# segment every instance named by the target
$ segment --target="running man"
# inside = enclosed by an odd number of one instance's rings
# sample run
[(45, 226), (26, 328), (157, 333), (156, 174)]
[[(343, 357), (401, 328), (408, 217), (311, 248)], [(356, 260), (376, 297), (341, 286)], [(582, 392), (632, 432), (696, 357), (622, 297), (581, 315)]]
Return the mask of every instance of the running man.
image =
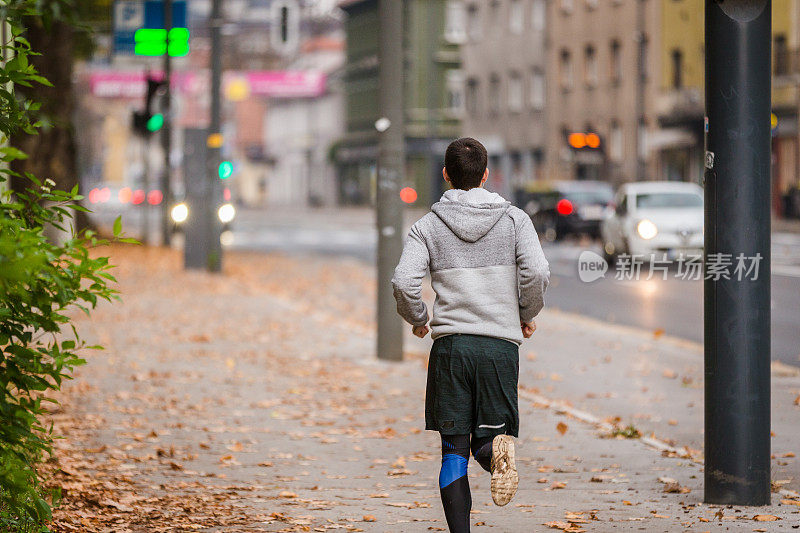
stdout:
[(429, 271), (436, 298), (430, 325), (434, 341), (429, 358), (425, 410), (426, 429), (440, 432), (442, 444), (442, 464), (439, 479), (440, 493), (448, 526), (453, 533), (464, 533), (470, 530), (469, 517), (472, 501), (466, 472), (470, 451), (482, 468), (491, 472), (491, 496), (497, 505), (506, 505), (517, 491), (518, 477), (514, 457), (514, 437), (518, 437), (519, 421), (518, 406), (519, 344), (534, 333), (534, 318), (544, 306), (544, 294), (549, 283), (549, 268), (530, 217), (497, 194), (482, 188), (488, 177), (486, 148), (474, 138), (461, 138), (448, 145), (445, 157), (444, 179), (451, 187), (428, 213), (412, 226), (392, 281), (399, 314), (412, 325), (414, 335), (423, 338), (428, 332), (429, 311), (421, 298), (422, 280)]

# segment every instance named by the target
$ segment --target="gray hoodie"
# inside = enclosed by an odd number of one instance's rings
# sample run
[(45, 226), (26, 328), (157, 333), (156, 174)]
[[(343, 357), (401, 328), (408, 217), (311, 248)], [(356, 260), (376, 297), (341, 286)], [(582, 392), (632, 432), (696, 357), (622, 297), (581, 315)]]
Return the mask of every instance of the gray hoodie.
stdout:
[(433, 338), (456, 333), (481, 335), (505, 339), (521, 345), (523, 338), (519, 322), (530, 322), (542, 309), (550, 272), (530, 217), (497, 194), (481, 188), (467, 190), (449, 189), (426, 215), (416, 222), (409, 232), (401, 258), (392, 279), (398, 312), (409, 324), (421, 326), (428, 323), (428, 310), (421, 298), (422, 279), (430, 272), (432, 286), (436, 296), (431, 324)]

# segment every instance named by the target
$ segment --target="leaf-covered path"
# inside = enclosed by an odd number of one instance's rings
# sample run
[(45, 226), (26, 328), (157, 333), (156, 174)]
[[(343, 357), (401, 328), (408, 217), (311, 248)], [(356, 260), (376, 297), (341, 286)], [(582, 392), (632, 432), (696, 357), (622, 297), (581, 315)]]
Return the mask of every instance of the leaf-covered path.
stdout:
[[(405, 363), (393, 364), (374, 359), (374, 271), (358, 261), (318, 256), (296, 257), (234, 253), (227, 255), (224, 276), (182, 271), (180, 252), (121, 246), (111, 251), (124, 299), (122, 304), (104, 305), (90, 318), (75, 316), (86, 337), (107, 347), (106, 351), (88, 354), (89, 362), (64, 389), (62, 406), (51, 414), (57, 433), (67, 437), (56, 442), (56, 456), (47, 464), (64, 490), (64, 504), (56, 513), (55, 531), (399, 531), (446, 531), (438, 497), (439, 442), (436, 434), (422, 431), (427, 341), (409, 341)], [(475, 530), (514, 531), (684, 531), (715, 530), (721, 524), (733, 531), (791, 530), (800, 518), (797, 502), (762, 509), (719, 509), (701, 505), (702, 466), (689, 459), (664, 457), (635, 440), (602, 437), (595, 428), (528, 400), (521, 402), (522, 429), (517, 452), (522, 483), (518, 495), (506, 508), (493, 507), (488, 491), (488, 476), (471, 462)], [(571, 318), (545, 315), (533, 340), (521, 350), (523, 389), (548, 395), (558, 388), (534, 385), (536, 381), (560, 384), (576, 377), (555, 375), (535, 336), (547, 347), (549, 330), (564, 334)], [(571, 353), (588, 361), (601, 354)], [(779, 520), (763, 525), (772, 515)]]

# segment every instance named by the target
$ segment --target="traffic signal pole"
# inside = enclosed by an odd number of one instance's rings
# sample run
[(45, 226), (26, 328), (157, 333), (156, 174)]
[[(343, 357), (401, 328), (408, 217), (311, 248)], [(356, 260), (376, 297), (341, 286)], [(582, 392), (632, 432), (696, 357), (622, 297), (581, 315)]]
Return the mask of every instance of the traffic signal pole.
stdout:
[(770, 503), (770, 218), (771, 0), (705, 0), (706, 58), (705, 63), (706, 119), (705, 188), (705, 258), (707, 267), (722, 257), (736, 264), (739, 254), (754, 261), (760, 258), (757, 273), (741, 279), (734, 275), (728, 279), (706, 276), (704, 288), (705, 338), (705, 502), (714, 504), (765, 505)]
[(222, 0), (213, 0), (210, 21), (211, 49), (211, 98), (210, 121), (208, 133), (206, 153), (206, 171), (210, 193), (208, 201), (204, 205), (204, 223), (209, 225), (206, 235), (208, 240), (206, 244), (207, 258), (206, 267), (209, 272), (220, 272), (222, 265), (222, 250), (220, 240), (221, 227), (216, 211), (219, 198), (220, 187), (218, 173), (222, 143), (221, 126), (221, 99), (222, 49), (221, 30), (223, 22), (221, 10)]
[(378, 174), (377, 185), (378, 272), (377, 309), (378, 328), (377, 335), (377, 355), (380, 359), (403, 360), (403, 323), (397, 314), (391, 281), (394, 269), (399, 260), (402, 249), (402, 232), (403, 214), (399, 192), (404, 170), (405, 157), (404, 142), (403, 70), (404, 64), (403, 41), (403, 2), (396, 0), (379, 0), (380, 35), (379, 40), (379, 111), (382, 117), (376, 124), (379, 134)]
[(172, 204), (171, 179), (172, 118), (171, 113), (171, 56), (169, 52), (169, 34), (172, 27), (172, 0), (164, 0), (164, 26), (167, 36), (167, 51), (164, 55), (163, 69), (164, 73), (164, 81), (163, 110), (164, 122), (161, 140), (164, 154), (164, 167), (160, 185), (163, 194), (161, 206), (161, 220), (162, 240), (163, 246), (169, 246), (171, 239), (171, 227), (170, 212)]

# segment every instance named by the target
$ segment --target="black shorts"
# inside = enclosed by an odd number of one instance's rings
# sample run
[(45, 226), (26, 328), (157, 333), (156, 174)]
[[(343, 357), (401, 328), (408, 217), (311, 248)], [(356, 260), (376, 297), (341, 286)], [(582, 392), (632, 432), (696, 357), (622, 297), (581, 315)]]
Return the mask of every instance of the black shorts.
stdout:
[(477, 437), (484, 437), (505, 434), (517, 437), (519, 426), (518, 398), (519, 348), (515, 343), (497, 338), (475, 335), (455, 334), (437, 338), (432, 345), (428, 366), (425, 412), (426, 429), (438, 431), (445, 435), (472, 434)]

